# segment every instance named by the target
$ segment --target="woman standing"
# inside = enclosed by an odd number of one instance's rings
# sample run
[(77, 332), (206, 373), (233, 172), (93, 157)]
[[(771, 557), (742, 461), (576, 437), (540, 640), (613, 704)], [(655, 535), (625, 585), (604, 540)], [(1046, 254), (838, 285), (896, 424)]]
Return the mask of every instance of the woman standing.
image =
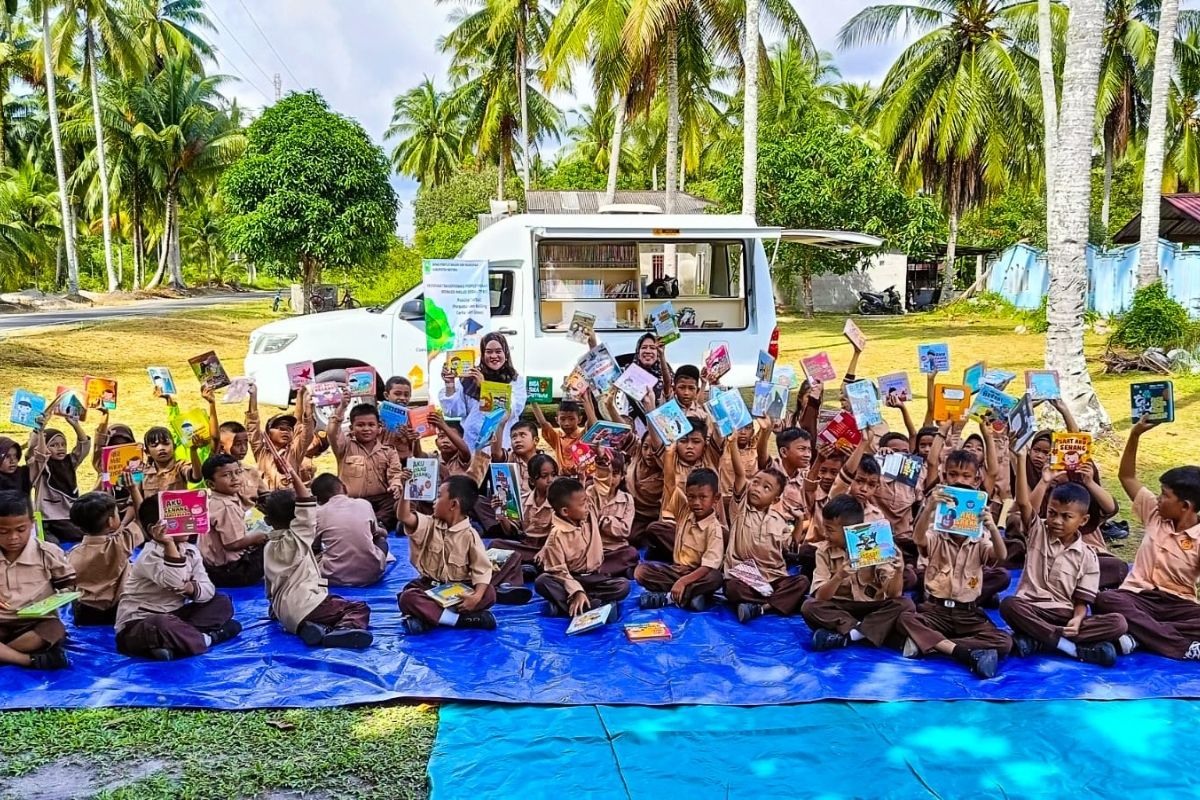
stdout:
[(502, 434), (502, 442), (505, 449), (511, 447), (510, 436), (512, 425), (519, 420), (526, 404), (527, 392), (525, 383), (512, 365), (509, 347), (504, 335), (493, 332), (485, 335), (481, 341), (481, 357), (479, 367), (471, 369), (459, 380), (448, 367), (443, 367), (442, 378), (445, 386), (439, 393), (439, 400), (445, 417), (459, 417), (462, 421), (464, 439), (472, 451), (476, 450), (477, 439), (483, 423), (484, 414), (480, 406), (480, 389), (483, 381), (509, 384), (511, 388), (511, 411), (510, 418)]

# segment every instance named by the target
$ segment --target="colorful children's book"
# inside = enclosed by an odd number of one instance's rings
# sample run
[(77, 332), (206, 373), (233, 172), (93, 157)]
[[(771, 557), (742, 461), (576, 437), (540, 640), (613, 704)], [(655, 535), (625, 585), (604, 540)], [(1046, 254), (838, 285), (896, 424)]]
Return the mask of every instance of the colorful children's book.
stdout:
[(236, 377), (231, 379), (231, 382), (221, 400), (222, 404), (237, 404), (245, 402), (249, 398), (250, 394), (251, 380), (246, 377)]
[(920, 479), (924, 464), (924, 460), (920, 456), (898, 452), (893, 452), (884, 457), (881, 469), (883, 476), (899, 482), (910, 487), (916, 487)]
[(407, 408), (408, 416), (408, 424), (417, 436), (423, 438), (434, 434), (434, 430), (429, 418), (431, 410), (429, 406), (413, 406)]
[(574, 312), (568, 328), (568, 339), (581, 344), (587, 345), (593, 332), (596, 319), (596, 315), (583, 312), (578, 310)]
[(578, 440), (568, 447), (567, 456), (579, 475), (592, 475), (596, 470), (596, 452), (590, 445)]
[(563, 399), (579, 400), (589, 389), (589, 383), (581, 365), (577, 364), (568, 376), (564, 379), (563, 388)]
[(165, 367), (148, 367), (147, 372), (154, 387), (160, 396), (174, 396), (178, 394), (177, 388), (170, 369)]
[(775, 420), (781, 420), (787, 412), (789, 391), (788, 387), (773, 383), (759, 382), (755, 384), (752, 412), (754, 417), (765, 417)]
[(414, 458), (408, 458), (407, 467), (412, 475), (406, 487), (408, 499), (431, 502), (436, 500), (438, 491), (439, 459), (435, 458)]
[(516, 465), (512, 463), (491, 463), (490, 470), (493, 494), (500, 502), (500, 512), (507, 518), (515, 522), (520, 522), (522, 505), (518, 474)]
[(1093, 439), (1091, 434), (1087, 432), (1063, 432), (1057, 431), (1052, 434), (1050, 460), (1049, 465), (1051, 470), (1073, 472), (1092, 460)]
[(749, 586), (765, 597), (773, 595), (773, 588), (754, 561), (742, 561), (728, 570), (727, 577), (734, 578)]
[(1020, 453), (1028, 446), (1036, 433), (1036, 422), (1031, 399), (1029, 394), (1025, 392), (1007, 416), (1007, 426), (1010, 448), (1014, 452)]
[(348, 390), (351, 396), (356, 398), (367, 397), (375, 397), (377, 385), (376, 370), (372, 367), (351, 367), (346, 370), (346, 382)]
[(819, 430), (817, 438), (819, 443), (833, 445), (841, 449), (854, 449), (862, 440), (862, 434), (854, 419), (854, 415), (850, 412), (842, 410), (837, 412), (824, 427)]
[(158, 500), (160, 519), (165, 524), (167, 536), (188, 536), (209, 534), (208, 502), (207, 490), (187, 490), (173, 491), (169, 490), (159, 493)]
[(310, 388), (310, 392), (312, 400), (317, 407), (330, 407), (340, 405), (343, 395), (343, 389), (342, 384), (334, 382), (320, 382), (311, 384)]
[(733, 389), (715, 394), (706, 404), (714, 423), (723, 437), (730, 437), (737, 431), (753, 423), (753, 418), (742, 397), (740, 391)]
[(621, 372), (615, 360), (605, 344), (601, 343), (591, 350), (581, 358), (579, 363), (589, 384), (595, 388), (600, 394), (606, 392), (620, 376)]
[(272, 526), (268, 524), (263, 513), (259, 508), (255, 507), (246, 511), (244, 517), (246, 529), (248, 534), (261, 533), (265, 535), (271, 532)]
[(933, 419), (938, 422), (945, 421), (961, 422), (965, 420), (972, 400), (969, 388), (964, 385), (935, 384), (934, 391)]
[(46, 399), (23, 389), (15, 389), (11, 409), (10, 422), (24, 427), (37, 428), (37, 418), (46, 414), (48, 403)]
[(177, 438), (179, 444), (186, 447), (190, 445), (194, 436), (198, 434), (208, 435), (210, 431), (210, 424), (208, 414), (203, 410), (193, 408), (181, 413), (171, 420), (171, 427)]
[(768, 383), (772, 380), (776, 359), (765, 351), (760, 351), (756, 371), (756, 381)]
[(315, 364), (311, 361), (305, 361), (289, 364), (286, 367), (290, 386), (294, 391), (312, 384), (315, 377)]
[(468, 349), (453, 350), (448, 352), (446, 358), (446, 364), (450, 371), (457, 377), (461, 377), (476, 367), (477, 359), (475, 350), (467, 348)]
[(472, 593), (472, 588), (466, 584), (461, 582), (439, 584), (426, 591), (426, 594), (444, 608), (451, 608), (461, 603), (464, 596)]
[(870, 380), (863, 379), (845, 385), (846, 394), (857, 424), (861, 430), (871, 426), (882, 424), (883, 420), (878, 396), (875, 387)]
[(1025, 374), (1026, 386), (1032, 400), (1036, 401), (1061, 399), (1061, 393), (1058, 370), (1027, 370)]
[(801, 366), (810, 382), (817, 381), (828, 383), (836, 380), (837, 374), (827, 353), (821, 352), (801, 359)]
[(1135, 423), (1144, 417), (1151, 423), (1175, 422), (1175, 405), (1173, 397), (1173, 382), (1168, 380), (1134, 383), (1130, 385), (1131, 407), (1132, 418)]
[(587, 632), (603, 626), (608, 623), (615, 609), (614, 604), (608, 603), (583, 612), (573, 618), (566, 630), (566, 635), (574, 635)]
[(24, 607), (18, 610), (16, 616), (20, 618), (28, 618), (47, 617), (55, 615), (57, 611), (82, 597), (82, 591), (64, 591), (58, 592)]
[(796, 371), (793, 367), (777, 365), (773, 373), (772, 382), (776, 384), (790, 389), (797, 386)]
[(681, 334), (678, 327), (672, 302), (668, 301), (650, 311), (652, 326), (660, 345), (664, 346), (680, 339)]
[(229, 376), (217, 355), (213, 350), (189, 359), (189, 364), (202, 387), (208, 387), (214, 390), (224, 388), (230, 384)]
[(512, 385), (507, 383), (484, 380), (480, 385), (480, 409), (485, 412), (497, 409), (506, 410), (511, 406), (512, 396)]
[(58, 386), (56, 390), (56, 396), (54, 401), (51, 405), (51, 414), (78, 421), (86, 421), (87, 409), (82, 396), (78, 391), (64, 386)]
[(981, 537), (983, 530), (983, 516), (987, 511), (987, 494), (983, 492), (946, 486), (941, 489), (949, 498), (939, 502), (934, 514), (933, 524), (935, 531), (964, 536), (974, 539)]
[(898, 372), (879, 377), (878, 381), (879, 395), (885, 399), (893, 397), (898, 401), (907, 402), (912, 399), (912, 392), (908, 374), (904, 372)]
[(924, 374), (947, 372), (950, 367), (950, 361), (948, 345), (944, 343), (932, 343), (918, 345), (918, 357), (920, 372)]
[(544, 404), (549, 404), (553, 402), (553, 382), (551, 378), (545, 377), (526, 377), (527, 402), (541, 405)]
[(677, 400), (673, 398), (662, 405), (646, 414), (647, 419), (659, 436), (664, 444), (671, 445), (692, 431), (692, 424), (687, 418)]
[(640, 623), (628, 623), (623, 626), (627, 640), (631, 642), (658, 640), (670, 640), (672, 636), (671, 630), (664, 622), (658, 621)]
[(492, 439), (500, 429), (503, 418), (506, 413), (504, 409), (495, 409), (484, 414), (481, 427), (473, 449), (478, 450), (491, 444)]
[(711, 342), (703, 364), (710, 382), (717, 382), (730, 371), (732, 365), (729, 345), (725, 342)]
[(409, 411), (405, 406), (387, 401), (382, 401), (378, 407), (378, 411), (381, 423), (386, 430), (392, 433), (396, 433), (409, 423)]
[(1017, 377), (1015, 373), (999, 369), (989, 369), (985, 374), (983, 378), (983, 383), (992, 386), (1000, 391), (1004, 391), (1011, 381)]
[(1006, 422), (1009, 415), (1018, 403), (1017, 399), (992, 386), (984, 384), (975, 396), (969, 410), (969, 417), (981, 423), (1000, 421)]
[(632, 363), (616, 380), (613, 385), (636, 402), (640, 404), (647, 394), (653, 391), (658, 382), (658, 378), (638, 365)]
[(579, 440), (596, 449), (605, 448), (614, 449), (620, 447), (633, 430), (629, 425), (601, 420), (597, 420)]
[(84, 385), (85, 404), (87, 408), (113, 410), (117, 408), (117, 402), (118, 386), (117, 381), (112, 379), (92, 376), (84, 376)]
[(860, 328), (854, 323), (852, 319), (847, 319), (844, 325), (843, 334), (857, 350), (861, 351), (865, 349), (867, 340)]
[(963, 385), (966, 385), (972, 393), (978, 392), (984, 381), (984, 377), (987, 371), (986, 363), (981, 361), (973, 364), (964, 371), (963, 380)]
[(124, 475), (128, 474), (133, 481), (139, 482), (144, 469), (144, 457), (142, 446), (137, 443), (131, 443), (105, 447), (101, 451), (101, 464), (102, 482), (110, 487), (121, 483)]
[(844, 527), (847, 554), (850, 568), (855, 570), (879, 565), (890, 561), (896, 554), (893, 532), (890, 524), (885, 519)]

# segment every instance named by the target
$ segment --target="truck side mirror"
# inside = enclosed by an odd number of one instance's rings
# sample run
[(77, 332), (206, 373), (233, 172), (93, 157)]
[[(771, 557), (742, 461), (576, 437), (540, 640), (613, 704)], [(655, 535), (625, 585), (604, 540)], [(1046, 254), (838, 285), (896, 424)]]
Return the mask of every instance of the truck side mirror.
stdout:
[(417, 298), (403, 303), (400, 310), (401, 319), (410, 320), (424, 319), (425, 314), (424, 309), (423, 299)]

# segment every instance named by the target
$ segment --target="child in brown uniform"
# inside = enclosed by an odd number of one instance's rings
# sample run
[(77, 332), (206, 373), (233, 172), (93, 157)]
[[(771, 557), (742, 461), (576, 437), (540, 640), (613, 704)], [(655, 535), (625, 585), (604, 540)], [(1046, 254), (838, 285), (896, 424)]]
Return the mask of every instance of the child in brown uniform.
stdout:
[(719, 479), (715, 471), (710, 469), (697, 469), (687, 478), (686, 493), (677, 491), (663, 514), (675, 527), (673, 561), (669, 563), (646, 561), (635, 569), (635, 580), (647, 590), (638, 600), (642, 609), (662, 608), (671, 603), (688, 610), (703, 611), (711, 605), (713, 594), (723, 583), (722, 568), (726, 530), (717, 513), (719, 494)]
[(396, 450), (380, 441), (383, 433), (377, 408), (367, 403), (356, 405), (350, 412), (350, 432), (348, 437), (342, 431), (342, 422), (351, 398), (345, 393), (341, 402), (328, 423), (329, 443), (338, 463), (338, 476), (345, 484), (348, 496), (367, 499), (375, 510), (380, 526), (389, 531), (396, 529), (395, 504), (403, 491), (399, 480), (401, 465)]
[(76, 435), (76, 446), (68, 451), (66, 435), (59, 430), (46, 430), (44, 418), (38, 417), (39, 427), (34, 429), (30, 436), (27, 458), (29, 474), (33, 484), (35, 509), (42, 514), (43, 530), (50, 541), (78, 542), (85, 534), (70, 522), (70, 506), (78, 496), (77, 470), (84, 461), (91, 447), (91, 440), (83, 430), (77, 419), (66, 418)]
[(640, 561), (639, 551), (628, 543), (634, 515), (634, 503), (630, 494), (620, 487), (624, 468), (624, 458), (620, 452), (603, 449), (597, 452), (595, 477), (586, 490), (588, 500), (598, 520), (604, 553), (604, 559), (599, 572), (608, 575), (629, 578)]
[(77, 588), (83, 596), (73, 604), (73, 621), (76, 626), (111, 626), (115, 623), (118, 603), (130, 566), (130, 556), (145, 538), (135, 520), (136, 508), (142, 501), (136, 482), (133, 486), (133, 502), (126, 509), (124, 516), (120, 516), (117, 501), (113, 496), (103, 492), (93, 492), (82, 495), (73, 505), (71, 511), (72, 522), (86, 533), (83, 540), (68, 552), (67, 558), (77, 575)]

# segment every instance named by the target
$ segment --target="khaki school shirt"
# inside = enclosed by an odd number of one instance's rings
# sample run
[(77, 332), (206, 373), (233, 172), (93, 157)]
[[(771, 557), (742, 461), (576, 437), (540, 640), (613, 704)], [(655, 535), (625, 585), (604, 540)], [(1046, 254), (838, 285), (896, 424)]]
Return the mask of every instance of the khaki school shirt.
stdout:
[[(281, 489), (290, 488), (286, 474), (280, 471), (273, 455), (267, 432), (263, 429), (259, 413), (246, 413), (245, 421), (251, 452), (255, 459), (262, 483), (271, 491)], [(311, 460), (305, 457), (312, 440), (315, 428), (309, 414), (299, 414), (290, 445), (282, 454), (287, 462), (296, 469), (301, 478), (306, 484), (311, 482), (316, 473)]]
[[(857, 602), (871, 602), (887, 599), (891, 596), (885, 591), (885, 586), (892, 578), (896, 570), (903, 570), (903, 559), (898, 553), (888, 564), (875, 567), (868, 567), (850, 571), (847, 579), (841, 582), (833, 599), (847, 600)], [(822, 540), (816, 543), (816, 561), (812, 585), (814, 595), (822, 586), (834, 579), (848, 561), (848, 553), (842, 548), (836, 548), (827, 540)]]
[(391, 487), (401, 487), (399, 477), (402, 468), (396, 450), (378, 440), (370, 446), (364, 446), (348, 436), (330, 438), (338, 465), (338, 473), (349, 496), (369, 499), (387, 493)]
[(379, 527), (373, 507), (368, 501), (343, 495), (335, 495), (318, 508), (316, 521), (317, 539), (321, 546), (319, 561), (322, 575), (333, 586), (367, 586), (379, 581), (386, 567), (386, 554), (375, 543), (387, 534)]
[(805, 490), (807, 470), (799, 469), (790, 478), (781, 460), (777, 458), (772, 465), (786, 477), (786, 482), (780, 498), (774, 506), (779, 513), (794, 524), (803, 521), (808, 513), (807, 502)]
[(75, 572), (61, 549), (56, 545), (38, 540), (31, 527), (29, 539), (15, 559), (11, 562), (0, 552), (0, 609), (0, 623), (29, 622), (34, 618), (18, 618), (17, 610), (49, 597), (56, 592), (72, 588), (76, 581)]
[(603, 560), (603, 548), (596, 518), (591, 514), (581, 524), (575, 524), (555, 513), (550, 533), (545, 545), (537, 557), (545, 572), (562, 583), (569, 597), (584, 589), (575, 576), (596, 573)]
[(792, 540), (792, 524), (773, 508), (758, 511), (750, 506), (748, 497), (744, 491), (739, 499), (736, 495), (731, 506), (728, 545), (723, 562), (726, 571), (742, 563), (751, 562), (755, 564), (765, 579), (770, 582), (786, 577), (788, 572), (783, 553)]
[(693, 569), (703, 566), (715, 570), (720, 569), (723, 561), (726, 530), (715, 510), (708, 517), (697, 521), (689, 508), (676, 519), (676, 538), (674, 550), (674, 562), (677, 566)]
[(1120, 588), (1139, 593), (1156, 589), (1190, 602), (1197, 602), (1196, 583), (1200, 575), (1200, 525), (1180, 531), (1159, 515), (1156, 496), (1144, 486), (1133, 501), (1133, 510), (1145, 527), (1145, 536), (1137, 552), (1131, 570)]
[(667, 447), (663, 456), (663, 465), (664, 483), (663, 496), (669, 496), (676, 488), (680, 491), (685, 491), (687, 479), (693, 470), (703, 468), (717, 470), (719, 466), (718, 459), (720, 454), (708, 442), (705, 446), (699, 461), (693, 464), (684, 464), (678, 458), (676, 452), (676, 444)]
[(328, 596), (327, 582), (320, 573), (320, 568), (312, 548), (316, 535), (317, 504), (315, 498), (307, 497), (295, 501), (295, 517), (288, 529), (272, 530), (264, 547), (263, 562), (266, 590), (271, 613), (289, 633), (294, 633), (307, 616)]
[(190, 467), (182, 461), (176, 460), (170, 465), (161, 469), (151, 461), (147, 460), (142, 483), (143, 496), (148, 498), (152, 495), (167, 491), (177, 491), (186, 489), (188, 484), (185, 473)]
[(610, 477), (606, 479), (596, 478), (586, 491), (589, 504), (599, 523), (608, 518), (611, 527), (609, 533), (605, 534), (601, 528), (602, 547), (606, 553), (627, 544), (634, 516), (634, 502), (629, 493), (621, 489), (616, 481)]
[(410, 546), (410, 561), (419, 574), (438, 583), (463, 582), (473, 586), (490, 584), (493, 573), (493, 567), (487, 555), (485, 546), (467, 518), (451, 526), (428, 515), (417, 514), (418, 524), (415, 530), (408, 534)]
[(1072, 612), (1075, 603), (1091, 604), (1099, 590), (1099, 561), (1095, 552), (1079, 535), (1068, 545), (1060, 539), (1050, 537), (1043, 520), (1037, 519), (1026, 533), (1027, 550), (1023, 572), (1016, 592), (1017, 596), (1049, 610)]
[(524, 534), (524, 538), (532, 543), (540, 543), (545, 541), (551, 531), (554, 514), (547, 497), (539, 501), (532, 490), (525, 494), (522, 500), (522, 530)]
[(67, 559), (76, 573), (76, 589), (83, 593), (80, 602), (94, 608), (106, 610), (114, 607), (119, 600), (126, 578), (131, 566), (130, 558), (134, 550), (143, 540), (141, 528), (134, 524), (123, 527), (111, 535), (87, 535), (67, 553)]
[(243, 474), (241, 487), (239, 494), (245, 506), (250, 507), (257, 503), (259, 495), (271, 491), (264, 480), (260, 471), (257, 467), (242, 464)]
[(664, 498), (663, 449), (654, 447), (648, 442), (648, 433), (635, 446), (626, 469), (626, 485), (634, 501), (636, 515), (647, 519), (658, 519)]
[(901, 481), (881, 476), (881, 483), (876, 495), (874, 504), (891, 526), (895, 539), (912, 539), (914, 523), (914, 508), (920, 497), (916, 487), (910, 487)]
[(981, 594), (984, 565), (992, 560), (993, 546), (990, 535), (985, 533), (977, 539), (939, 532), (931, 528), (927, 535), (925, 583), (926, 595), (936, 598), (966, 603), (975, 602)]
[(115, 628), (119, 632), (131, 623), (155, 614), (171, 613), (187, 605), (189, 601), (182, 593), (190, 581), (196, 585), (196, 594), (190, 602), (203, 603), (210, 601), (215, 596), (215, 588), (208, 576), (199, 549), (194, 545), (181, 541), (177, 542), (180, 559), (167, 559), (161, 544), (155, 541), (148, 541), (131, 568), (119, 602)]
[(440, 480), (444, 481), (450, 477), (464, 475), (470, 478), (477, 486), (481, 484), (488, 472), (491, 461), (490, 448), (482, 448), (473, 454), (470, 459), (464, 460), (459, 456), (449, 460), (441, 460), (440, 467)]
[(246, 536), (246, 509), (239, 495), (228, 495), (208, 491), (209, 533), (198, 537), (199, 548), (206, 567), (217, 567), (239, 560), (245, 552), (244, 550), (228, 550), (225, 545), (236, 542)]

